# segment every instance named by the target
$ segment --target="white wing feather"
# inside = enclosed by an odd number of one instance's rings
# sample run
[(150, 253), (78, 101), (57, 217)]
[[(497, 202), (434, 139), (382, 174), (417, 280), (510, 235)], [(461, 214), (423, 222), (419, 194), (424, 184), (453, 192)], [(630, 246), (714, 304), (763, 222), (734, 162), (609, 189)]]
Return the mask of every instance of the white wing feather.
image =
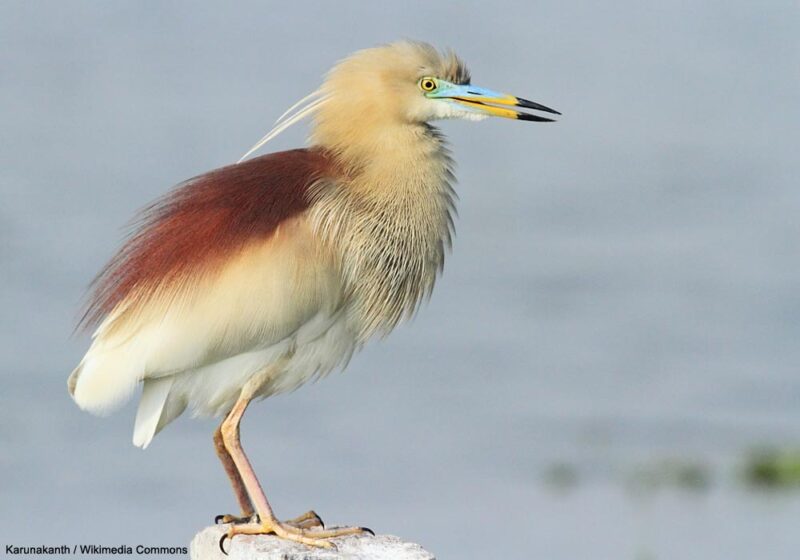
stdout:
[(160, 418), (174, 381), (173, 375), (161, 378), (144, 380), (142, 393), (139, 403), (134, 426), (133, 443), (143, 449), (147, 447), (156, 433)]

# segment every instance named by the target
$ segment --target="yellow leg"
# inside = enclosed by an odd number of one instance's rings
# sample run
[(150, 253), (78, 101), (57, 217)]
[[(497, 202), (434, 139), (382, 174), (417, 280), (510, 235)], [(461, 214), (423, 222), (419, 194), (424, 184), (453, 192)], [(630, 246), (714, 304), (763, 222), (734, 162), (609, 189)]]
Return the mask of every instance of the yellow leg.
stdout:
[[(243, 415), (253, 395), (254, 388), (248, 384), (243, 388), (239, 398), (221, 426), (222, 441), (234, 464), (259, 517), (259, 522), (231, 526), (221, 540), (220, 545), (224, 552), (223, 543), (226, 538), (232, 538), (237, 534), (274, 534), (279, 537), (312, 546), (327, 548), (334, 546), (326, 539), (372, 531), (364, 528), (351, 527), (322, 531), (311, 530), (303, 527), (281, 522), (276, 518), (251, 465), (241, 446), (239, 426)], [(297, 518), (301, 520), (297, 525), (307, 520)]]
[[(242, 513), (238, 516), (226, 514), (216, 516), (215, 523), (220, 524), (237, 523), (235, 524), (257, 522), (258, 519), (238, 471), (224, 444), (221, 431), (222, 424), (214, 432), (213, 439), (216, 452), (230, 481)], [(324, 528), (324, 523), (316, 512), (309, 511), (299, 516), (286, 521), (287, 524), (300, 528)]]
[(222, 423), (214, 432), (213, 439), (216, 452), (229, 479), (241, 511), (241, 516), (227, 515), (218, 515), (215, 519), (215, 523), (240, 523), (252, 521), (255, 514), (251, 501), (237, 469), (230, 455), (225, 447), (222, 436)]

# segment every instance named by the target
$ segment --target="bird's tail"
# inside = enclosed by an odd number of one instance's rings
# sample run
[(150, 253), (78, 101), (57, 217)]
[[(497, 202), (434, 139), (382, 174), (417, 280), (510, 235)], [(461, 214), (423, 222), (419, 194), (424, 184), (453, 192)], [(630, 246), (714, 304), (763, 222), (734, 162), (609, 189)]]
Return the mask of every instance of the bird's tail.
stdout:
[(124, 403), (133, 392), (141, 377), (142, 366), (137, 359), (128, 352), (110, 352), (98, 352), (93, 347), (87, 354), (78, 366), (70, 375), (67, 382), (69, 393), (80, 408), (99, 415), (106, 414)]
[[(176, 378), (172, 375), (164, 377), (145, 379), (143, 383), (143, 389), (136, 415), (133, 438), (134, 445), (146, 448), (156, 434), (185, 410), (187, 404), (184, 398), (169, 393)], [(97, 369), (98, 365), (88, 361), (90, 368), (87, 373), (87, 361), (85, 357), (80, 365), (72, 372), (67, 381), (69, 393), (81, 408), (97, 414), (102, 414), (111, 410), (119, 403), (124, 402), (135, 386), (135, 380), (128, 389), (127, 383), (117, 384), (112, 381), (117, 375), (107, 375), (108, 370)]]

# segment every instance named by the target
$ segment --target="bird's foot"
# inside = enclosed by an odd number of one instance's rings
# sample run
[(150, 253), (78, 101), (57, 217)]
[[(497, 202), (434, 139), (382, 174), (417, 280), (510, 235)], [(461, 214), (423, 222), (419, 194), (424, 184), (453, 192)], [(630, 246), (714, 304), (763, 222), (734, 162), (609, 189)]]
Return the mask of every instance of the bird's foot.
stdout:
[[(324, 523), (320, 516), (312, 510), (309, 511), (295, 518), (282, 522), (285, 524), (300, 529), (324, 529)], [(260, 519), (257, 513), (248, 515), (236, 516), (227, 514), (215, 516), (215, 524), (232, 524), (236, 525), (243, 524), (260, 524)]]
[[(334, 544), (329, 540), (338, 537), (367, 533), (374, 536), (374, 532), (367, 528), (361, 527), (343, 527), (331, 529), (314, 529), (306, 528), (309, 520), (319, 519), (314, 512), (309, 512), (290, 522), (280, 522), (276, 520), (272, 522), (262, 523), (252, 523), (236, 525), (232, 525), (219, 541), (219, 546), (223, 553), (227, 554), (225, 547), (225, 541), (231, 539), (236, 535), (243, 534), (251, 535), (268, 534), (273, 534), (281, 538), (304, 544), (308, 546), (324, 548), (335, 548)], [(291, 524), (302, 518), (306, 519), (295, 524)], [(298, 526), (305, 522), (306, 526)]]
[(214, 520), (215, 524), (242, 524), (259, 523), (259, 517), (257, 513), (253, 513), (249, 515), (246, 514), (239, 516), (224, 514), (217, 515)]

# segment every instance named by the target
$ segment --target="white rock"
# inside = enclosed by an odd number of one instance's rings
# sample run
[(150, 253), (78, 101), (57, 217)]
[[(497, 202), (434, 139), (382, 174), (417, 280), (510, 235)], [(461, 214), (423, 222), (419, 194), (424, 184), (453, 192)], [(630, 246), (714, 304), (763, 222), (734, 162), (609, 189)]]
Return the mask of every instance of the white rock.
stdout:
[(209, 527), (196, 534), (190, 545), (190, 556), (192, 560), (374, 560), (435, 560), (434, 556), (417, 544), (403, 541), (397, 537), (389, 535), (355, 535), (331, 539), (337, 549), (327, 549), (310, 547), (269, 535), (237, 535), (231, 540), (226, 540), (225, 547), (229, 556), (224, 555), (219, 547), (219, 540), (228, 528), (223, 525)]

